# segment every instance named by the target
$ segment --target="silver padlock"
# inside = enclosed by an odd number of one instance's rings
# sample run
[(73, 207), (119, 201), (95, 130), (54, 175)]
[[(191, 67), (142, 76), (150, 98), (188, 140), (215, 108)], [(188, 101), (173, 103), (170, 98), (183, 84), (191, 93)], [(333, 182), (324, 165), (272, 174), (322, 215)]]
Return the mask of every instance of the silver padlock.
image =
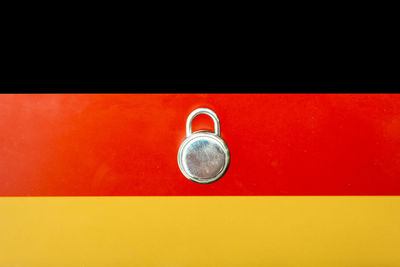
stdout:
[[(188, 116), (186, 124), (186, 138), (179, 148), (178, 155), (178, 164), (181, 171), (188, 179), (197, 183), (204, 184), (215, 182), (225, 174), (230, 164), (230, 152), (228, 147), (220, 135), (220, 126), (218, 117), (213, 111), (207, 108), (199, 108), (195, 110)], [(192, 121), (198, 114), (204, 114), (208, 115), (213, 119), (214, 125), (214, 133), (212, 132), (203, 130), (192, 133)]]

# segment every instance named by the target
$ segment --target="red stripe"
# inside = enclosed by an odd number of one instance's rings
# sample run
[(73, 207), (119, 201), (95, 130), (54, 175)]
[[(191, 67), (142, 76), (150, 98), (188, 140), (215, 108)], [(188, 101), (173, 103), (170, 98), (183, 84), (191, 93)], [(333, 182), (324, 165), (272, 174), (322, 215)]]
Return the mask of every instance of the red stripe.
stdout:
[[(236, 95), (232, 94), (142, 95), (65, 95), (0, 95), (0, 196), (36, 195), (41, 196), (116, 195), (400, 195), (400, 95), (332, 95)], [(179, 146), (185, 137), (185, 122), (189, 113), (197, 107), (208, 107), (215, 111), (220, 118), (222, 135), (231, 150), (231, 164), (225, 176), (213, 184), (200, 185), (187, 180), (180, 172), (176, 159)], [(194, 130), (212, 127), (212, 120), (204, 116), (200, 116), (194, 120)]]

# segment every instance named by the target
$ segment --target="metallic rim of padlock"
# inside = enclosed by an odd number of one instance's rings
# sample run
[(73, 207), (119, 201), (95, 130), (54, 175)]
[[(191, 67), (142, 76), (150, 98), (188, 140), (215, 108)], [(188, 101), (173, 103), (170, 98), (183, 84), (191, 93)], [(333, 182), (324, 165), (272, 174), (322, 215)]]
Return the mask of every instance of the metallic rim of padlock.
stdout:
[[(218, 117), (215, 112), (207, 108), (198, 108), (192, 112), (188, 117), (186, 123), (186, 138), (179, 148), (178, 155), (178, 164), (181, 171), (186, 178), (197, 183), (204, 184), (208, 184), (216, 181), (222, 177), (226, 172), (229, 166), (230, 162), (230, 152), (228, 147), (225, 142), (220, 135), (220, 125)], [(185, 149), (187, 145), (193, 141), (198, 138), (207, 139), (211, 141), (219, 144), (219, 148), (223, 151), (224, 157), (224, 161), (223, 166), (216, 175), (208, 178), (203, 178), (197, 177), (193, 175), (186, 171), (184, 162), (183, 161), (183, 154)], [(213, 119), (214, 125), (214, 132), (207, 131), (203, 130), (192, 133), (192, 123), (194, 118), (200, 114), (204, 114), (208, 115)]]

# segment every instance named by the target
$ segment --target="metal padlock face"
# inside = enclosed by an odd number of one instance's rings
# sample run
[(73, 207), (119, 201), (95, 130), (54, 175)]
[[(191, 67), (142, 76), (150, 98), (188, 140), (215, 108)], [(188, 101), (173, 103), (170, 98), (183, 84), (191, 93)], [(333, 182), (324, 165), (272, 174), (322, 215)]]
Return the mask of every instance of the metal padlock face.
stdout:
[[(200, 108), (193, 111), (189, 116), (186, 123), (186, 138), (179, 148), (178, 155), (178, 164), (183, 175), (192, 181), (202, 184), (207, 184), (216, 181), (224, 175), (229, 167), (230, 159), (230, 152), (228, 147), (220, 135), (220, 126), (218, 117), (212, 110), (205, 108)], [(192, 133), (192, 121), (198, 114), (207, 114), (214, 120), (214, 132), (206, 131), (203, 130)]]

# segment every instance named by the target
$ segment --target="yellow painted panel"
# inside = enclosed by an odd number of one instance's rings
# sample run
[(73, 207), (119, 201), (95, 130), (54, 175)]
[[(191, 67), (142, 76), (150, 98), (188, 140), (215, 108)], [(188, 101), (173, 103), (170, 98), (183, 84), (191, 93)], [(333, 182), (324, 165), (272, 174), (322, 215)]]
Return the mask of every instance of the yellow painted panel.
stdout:
[(365, 197), (307, 197), (6, 197), (0, 198), (0, 266), (157, 266), (400, 266), (400, 197), (393, 196)]

